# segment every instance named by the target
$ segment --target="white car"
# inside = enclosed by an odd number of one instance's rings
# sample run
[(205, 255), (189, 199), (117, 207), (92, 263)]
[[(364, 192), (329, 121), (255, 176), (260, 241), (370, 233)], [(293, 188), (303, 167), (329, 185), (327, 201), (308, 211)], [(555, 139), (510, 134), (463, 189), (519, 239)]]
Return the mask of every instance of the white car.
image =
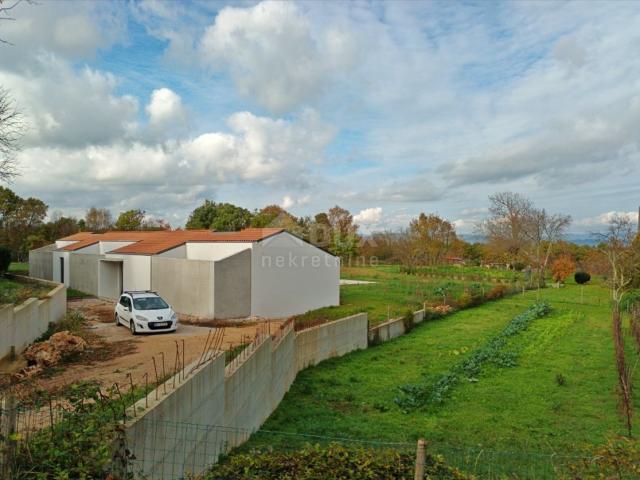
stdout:
[(126, 291), (121, 296), (115, 308), (115, 319), (116, 325), (124, 325), (130, 328), (132, 334), (146, 333), (175, 332), (178, 326), (178, 316), (172, 309), (157, 293), (149, 291)]

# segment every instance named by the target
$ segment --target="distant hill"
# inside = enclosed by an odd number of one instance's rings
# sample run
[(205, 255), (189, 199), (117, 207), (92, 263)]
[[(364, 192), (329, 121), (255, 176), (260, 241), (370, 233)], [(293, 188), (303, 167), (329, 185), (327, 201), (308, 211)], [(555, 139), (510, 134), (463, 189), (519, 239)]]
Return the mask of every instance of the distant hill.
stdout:
[[(564, 239), (570, 242), (580, 245), (587, 245), (592, 246), (597, 244), (597, 241), (592, 234), (588, 233), (569, 233), (564, 236)], [(484, 243), (485, 241), (484, 236), (477, 234), (468, 234), (462, 233), (458, 235), (466, 241), (472, 243)]]

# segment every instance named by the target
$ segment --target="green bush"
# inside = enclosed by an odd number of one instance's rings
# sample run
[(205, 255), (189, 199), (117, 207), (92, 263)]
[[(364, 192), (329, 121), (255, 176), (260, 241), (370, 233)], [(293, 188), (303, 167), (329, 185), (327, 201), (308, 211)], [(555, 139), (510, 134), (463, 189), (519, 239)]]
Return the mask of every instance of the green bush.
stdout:
[(577, 271), (574, 275), (574, 279), (577, 284), (582, 285), (590, 281), (591, 277), (592, 276), (588, 273), (583, 271)]
[(620, 307), (622, 311), (627, 311), (631, 309), (635, 304), (640, 305), (640, 290), (631, 290), (633, 291), (626, 292), (623, 296), (620, 303)]
[[(310, 480), (329, 479), (352, 480), (410, 480), (414, 478), (415, 459), (412, 451), (401, 452), (382, 449), (367, 449), (359, 447), (347, 447), (333, 443), (326, 446), (307, 445), (298, 450), (282, 452), (276, 451), (254, 451), (230, 456), (215, 466), (200, 480)], [(426, 478), (451, 479), (468, 479), (472, 478), (447, 465), (442, 457), (427, 455), (425, 469)]]
[(520, 272), (524, 270), (525, 266), (525, 264), (521, 262), (517, 262), (513, 264), (513, 269), (518, 272)]
[(0, 245), (0, 274), (3, 274), (7, 272), (11, 263), (11, 259), (12, 255), (10, 250), (6, 247)]
[(404, 325), (405, 333), (409, 333), (414, 327), (415, 326), (414, 319), (414, 315), (412, 311), (411, 310), (407, 310), (402, 318), (403, 324)]
[(464, 292), (457, 298), (456, 303), (457, 307), (461, 309), (467, 308), (473, 305), (474, 301), (472, 296), (469, 292)]
[(507, 294), (508, 290), (507, 286), (506, 285), (498, 284), (493, 287), (486, 295), (487, 300), (494, 300), (502, 298)]

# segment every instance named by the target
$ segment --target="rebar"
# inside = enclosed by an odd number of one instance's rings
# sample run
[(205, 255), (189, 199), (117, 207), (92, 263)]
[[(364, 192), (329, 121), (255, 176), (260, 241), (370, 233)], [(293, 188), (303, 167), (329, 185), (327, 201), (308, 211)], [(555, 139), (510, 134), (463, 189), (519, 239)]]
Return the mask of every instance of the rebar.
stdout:
[(130, 382), (130, 393), (132, 398), (131, 399), (133, 406), (133, 411), (134, 417), (138, 416), (136, 415), (135, 400), (134, 385), (131, 372), (130, 372), (126, 374), (129, 378)]
[(166, 380), (165, 361), (164, 352), (160, 352), (160, 353), (162, 360), (162, 372), (163, 386), (163, 390), (165, 395), (167, 394), (166, 387)]
[(157, 369), (155, 356), (152, 357), (153, 362), (155, 375), (156, 379), (155, 387), (155, 395), (157, 401), (158, 399), (158, 387), (159, 383), (158, 378), (158, 374)]
[(144, 373), (145, 383), (145, 407), (148, 408), (148, 372), (146, 372)]

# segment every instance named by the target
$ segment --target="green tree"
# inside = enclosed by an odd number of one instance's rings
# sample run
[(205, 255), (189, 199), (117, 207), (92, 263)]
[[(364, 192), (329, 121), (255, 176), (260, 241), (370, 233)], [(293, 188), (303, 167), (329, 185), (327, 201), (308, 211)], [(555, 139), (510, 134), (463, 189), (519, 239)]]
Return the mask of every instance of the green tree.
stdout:
[(145, 211), (138, 209), (133, 209), (120, 213), (114, 225), (115, 229), (118, 230), (125, 231), (142, 230), (143, 228), (145, 217)]
[[(327, 212), (326, 217), (331, 229), (331, 239), (329, 249), (333, 254), (339, 256), (344, 260), (349, 260), (356, 255), (359, 238), (357, 234), (358, 226), (353, 223), (353, 217), (348, 210), (336, 205)], [(322, 221), (324, 219), (318, 214), (316, 218), (320, 217)]]
[(217, 203), (206, 199), (203, 204), (195, 209), (191, 214), (186, 225), (186, 229), (212, 229), (218, 231), (238, 231), (250, 225), (252, 215), (250, 211), (241, 207), (228, 203)]

